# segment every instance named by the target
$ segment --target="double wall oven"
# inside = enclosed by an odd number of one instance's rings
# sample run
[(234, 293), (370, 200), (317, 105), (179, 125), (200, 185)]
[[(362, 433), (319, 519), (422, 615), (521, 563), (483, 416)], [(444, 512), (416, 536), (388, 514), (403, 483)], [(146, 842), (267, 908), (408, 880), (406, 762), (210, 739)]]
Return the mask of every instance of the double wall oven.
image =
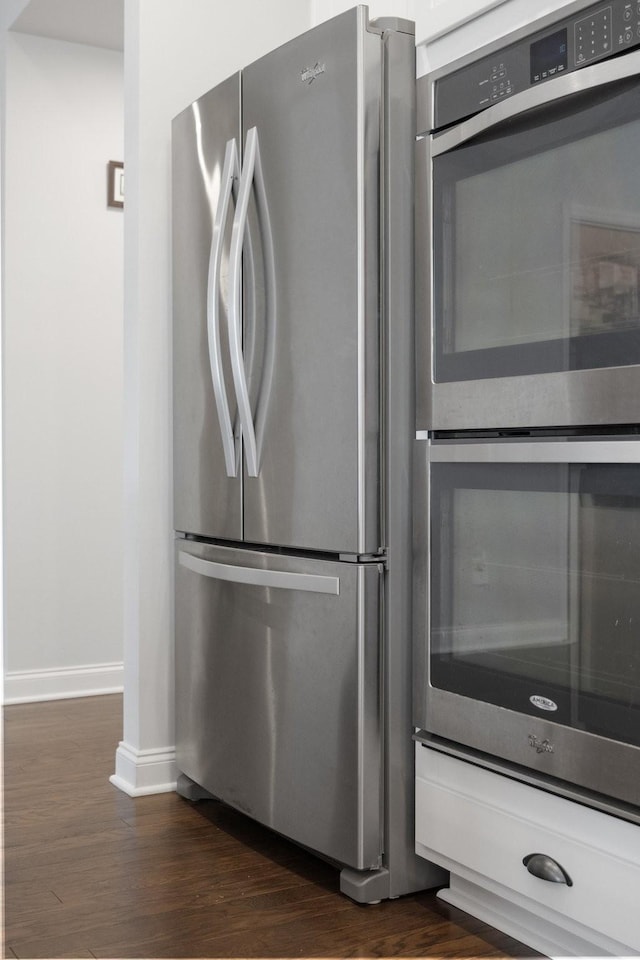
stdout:
[(415, 725), (422, 742), (640, 822), (640, 0), (573, 4), (492, 46), (418, 81), (417, 201), (417, 488), (418, 494)]

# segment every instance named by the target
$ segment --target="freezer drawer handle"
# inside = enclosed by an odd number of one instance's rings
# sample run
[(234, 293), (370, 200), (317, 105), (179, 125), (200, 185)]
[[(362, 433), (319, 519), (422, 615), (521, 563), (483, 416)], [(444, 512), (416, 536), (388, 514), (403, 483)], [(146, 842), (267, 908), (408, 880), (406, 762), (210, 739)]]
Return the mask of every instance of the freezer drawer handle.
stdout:
[[(229, 340), (232, 369), (244, 444), (248, 476), (258, 477), (264, 425), (271, 387), (275, 352), (275, 328), (276, 312), (275, 289), (275, 270), (272, 235), (259, 147), (257, 130), (254, 126), (247, 133), (241, 179), (231, 237), (230, 260)], [(242, 299), (242, 252), (247, 224), (248, 206), (253, 185), (255, 194), (265, 268), (265, 285), (267, 317), (265, 335), (265, 358), (261, 378), (259, 403), (255, 425), (250, 404), (242, 347), (241, 303)]]
[(180, 550), (178, 556), (180, 564), (194, 572), (215, 579), (257, 586), (261, 586), (308, 592), (321, 593), (339, 596), (339, 577), (294, 573), (237, 566), (204, 560)]
[(226, 472), (230, 478), (238, 475), (240, 443), (235, 441), (221, 359), (219, 299), (221, 264), (224, 234), (230, 199), (240, 172), (236, 140), (227, 141), (225, 154), (219, 200), (214, 221), (209, 263), (207, 297), (207, 329), (210, 367), (213, 387), (221, 433)]

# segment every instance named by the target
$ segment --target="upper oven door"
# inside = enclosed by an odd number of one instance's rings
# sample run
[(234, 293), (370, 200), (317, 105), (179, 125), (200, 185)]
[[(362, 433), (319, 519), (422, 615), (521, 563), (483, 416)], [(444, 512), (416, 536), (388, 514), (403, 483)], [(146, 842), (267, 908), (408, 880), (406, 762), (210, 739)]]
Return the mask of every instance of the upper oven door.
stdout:
[(638, 422), (640, 415), (640, 128), (640, 53), (630, 53), (524, 91), (445, 131), (418, 141), (418, 277), (423, 285), (418, 291), (418, 429), (454, 429)]

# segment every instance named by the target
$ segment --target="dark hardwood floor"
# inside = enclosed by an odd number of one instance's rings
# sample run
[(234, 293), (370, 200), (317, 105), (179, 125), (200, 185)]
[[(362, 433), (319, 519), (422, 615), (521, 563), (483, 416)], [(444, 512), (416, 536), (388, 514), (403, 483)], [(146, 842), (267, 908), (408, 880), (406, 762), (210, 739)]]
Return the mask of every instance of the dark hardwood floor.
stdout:
[(536, 953), (437, 899), (432, 891), (368, 906), (358, 906), (339, 893), (337, 870), (223, 805), (211, 801), (193, 805), (172, 794), (131, 799), (108, 783), (121, 733), (121, 697), (105, 697), (10, 706), (4, 709), (4, 937), (6, 957), (149, 957), (263, 958), (324, 957), (533, 957)]

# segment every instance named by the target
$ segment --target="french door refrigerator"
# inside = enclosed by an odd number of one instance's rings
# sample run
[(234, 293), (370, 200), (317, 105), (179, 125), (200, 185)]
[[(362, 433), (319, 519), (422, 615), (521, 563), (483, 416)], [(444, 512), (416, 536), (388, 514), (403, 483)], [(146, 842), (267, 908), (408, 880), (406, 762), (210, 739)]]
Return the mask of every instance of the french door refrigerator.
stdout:
[(176, 534), (176, 742), (179, 792), (193, 799), (209, 794), (341, 866), (341, 890), (364, 903), (432, 885), (441, 878), (413, 852), (410, 686), (410, 440), (413, 427), (412, 348), (412, 158), (414, 55), (412, 24), (396, 20), (368, 21), (366, 7), (356, 7), (277, 49), (216, 87), (175, 117), (173, 130), (174, 366), (174, 510)]

